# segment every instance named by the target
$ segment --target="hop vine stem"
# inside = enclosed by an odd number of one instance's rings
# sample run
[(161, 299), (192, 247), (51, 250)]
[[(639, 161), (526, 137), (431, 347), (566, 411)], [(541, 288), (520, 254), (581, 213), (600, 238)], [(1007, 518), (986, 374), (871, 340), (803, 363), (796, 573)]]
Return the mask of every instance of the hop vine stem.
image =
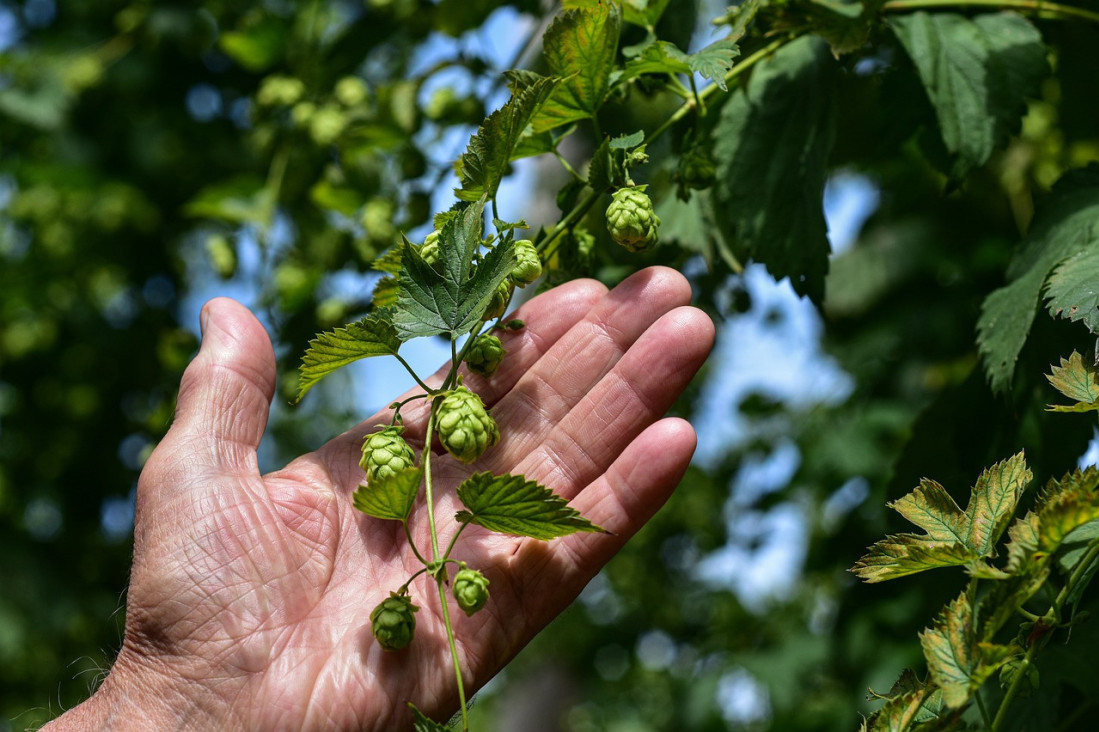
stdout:
[[(1060, 624), (1061, 611), (1075, 587), (1086, 577), (1090, 566), (1099, 559), (1099, 539), (1092, 542), (1087, 551), (1053, 601), (1048, 611), (1036, 622), (1043, 622), (1055, 628)], [(1007, 712), (1020, 690), (1025, 673), (1018, 673), (1006, 691), (990, 727), (991, 732), (1000, 732), (1007, 717)], [(1035, 654), (1048, 640), (1051, 634), (1047, 633), (1029, 646), (1024, 657), (1023, 663), (1028, 665), (1032, 663)]]

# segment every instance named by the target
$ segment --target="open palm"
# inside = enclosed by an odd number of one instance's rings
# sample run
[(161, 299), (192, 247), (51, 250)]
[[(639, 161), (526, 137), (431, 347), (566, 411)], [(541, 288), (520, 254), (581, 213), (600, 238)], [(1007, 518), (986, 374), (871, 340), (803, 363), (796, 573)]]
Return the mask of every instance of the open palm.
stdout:
[[(422, 566), (409, 549), (400, 523), (369, 518), (354, 509), (349, 496), (364, 478), (358, 464), (363, 435), (390, 419), (384, 411), (281, 469), (261, 477), (255, 458), (275, 384), (272, 348), (263, 328), (245, 308), (229, 300), (214, 300), (205, 307), (203, 347), (182, 380), (176, 421), (145, 467), (139, 484), (134, 557), (123, 649), (99, 696), (127, 698), (151, 718), (192, 728), (245, 729), (392, 729), (409, 727), (408, 701), (443, 720), (457, 709), (457, 692), (434, 582), (422, 575), (410, 587), (418, 606), (416, 637), (407, 650), (384, 652), (371, 635), (369, 612)], [(453, 489), (473, 471), (523, 474), (553, 489), (609, 534), (578, 534), (548, 543), (466, 529), (454, 556), (483, 571), (492, 585), (486, 610), (471, 617), (451, 611), (468, 689), (479, 688), (576, 596), (608, 559), (662, 505), (687, 465), (695, 443), (692, 428), (680, 419), (660, 419), (709, 353), (714, 331), (707, 317), (689, 306), (690, 286), (673, 270), (650, 268), (609, 292), (593, 281), (572, 282), (535, 298), (516, 314), (528, 323), (524, 330), (504, 336), (508, 357), (491, 380), (469, 375), (465, 382), (484, 397), (500, 427), (502, 441), (469, 467), (443, 454), (432, 461), (442, 542), (459, 526), (447, 520), (459, 508)], [(417, 400), (403, 410), (409, 442), (420, 448), (428, 406)], [(417, 509), (411, 518), (412, 535), (424, 552), (429, 544), (428, 526)]]

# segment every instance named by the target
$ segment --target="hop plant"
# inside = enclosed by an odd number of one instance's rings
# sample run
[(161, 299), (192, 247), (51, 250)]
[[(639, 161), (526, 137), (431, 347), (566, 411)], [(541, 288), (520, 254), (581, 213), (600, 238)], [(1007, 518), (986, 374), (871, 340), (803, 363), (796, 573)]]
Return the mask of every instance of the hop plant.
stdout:
[(482, 455), (487, 448), (496, 444), (499, 440), (500, 436), (497, 424), (486, 410), (480, 397), (464, 386), (459, 386), (444, 397), (438, 408), (437, 419), (440, 440), (446, 450), (459, 461), (466, 463), (472, 462)]
[(615, 242), (632, 252), (638, 252), (650, 248), (657, 242), (660, 220), (654, 211), (652, 201), (644, 191), (647, 186), (624, 187), (613, 193), (613, 199), (606, 211), (607, 228)]
[(502, 316), (504, 313), (513, 291), (513, 285), (505, 278), (497, 287), (482, 318), (484, 322)]
[(415, 614), (419, 609), (406, 594), (391, 593), (389, 597), (382, 601), (370, 614), (373, 634), (385, 651), (398, 651), (408, 646), (413, 637), (416, 625)]
[(512, 283), (518, 286), (522, 287), (535, 281), (542, 274), (542, 264), (534, 244), (528, 239), (514, 241), (514, 250), (517, 261), (509, 276)]
[(366, 436), (363, 443), (360, 465), (367, 474), (368, 482), (389, 477), (400, 471), (413, 466), (415, 462), (415, 453), (402, 436), (403, 428), (396, 425), (390, 425), (379, 431)]
[(474, 340), (466, 354), (465, 361), (470, 370), (487, 377), (495, 373), (506, 352), (499, 338), (490, 334), (481, 334)]
[(455, 576), (453, 587), (453, 594), (459, 606), (467, 616), (471, 616), (483, 608), (489, 598), (488, 579), (479, 571), (467, 568), (463, 565)]

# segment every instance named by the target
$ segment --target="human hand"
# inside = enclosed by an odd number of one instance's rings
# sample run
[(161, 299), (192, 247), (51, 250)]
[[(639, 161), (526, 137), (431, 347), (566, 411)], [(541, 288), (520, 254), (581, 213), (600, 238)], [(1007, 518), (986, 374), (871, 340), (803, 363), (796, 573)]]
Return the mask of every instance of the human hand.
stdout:
[[(414, 643), (398, 653), (384, 652), (371, 635), (369, 611), (422, 566), (412, 554), (400, 524), (367, 518), (351, 506), (351, 493), (364, 478), (358, 464), (363, 436), (389, 417), (380, 412), (317, 450), (261, 477), (256, 456), (274, 390), (275, 366), (270, 340), (254, 316), (234, 301), (218, 298), (203, 308), (203, 346), (182, 379), (175, 422), (146, 465), (138, 485), (134, 553), (123, 646), (107, 679), (91, 699), (55, 721), (49, 729), (390, 729), (410, 727), (408, 699), (430, 716), (444, 719), (457, 708), (457, 691), (438, 602), (426, 602), (435, 584), (424, 575), (411, 584), (412, 599), (421, 606)], [(434, 461), (438, 516), (452, 515), (460, 507), (452, 490), (473, 471), (522, 474), (554, 490), (609, 534), (576, 534), (547, 543), (467, 528), (459, 557), (482, 570), (492, 584), (489, 605), (474, 617), (451, 613), (468, 689), (478, 689), (570, 602), (609, 559), (665, 502), (686, 468), (695, 445), (693, 429), (683, 420), (661, 418), (710, 352), (714, 326), (704, 314), (688, 306), (690, 287), (673, 269), (653, 268), (636, 274), (610, 292), (594, 281), (574, 281), (532, 299), (516, 313), (528, 327), (502, 336), (509, 355), (493, 378), (465, 377), (492, 410), (503, 440), (470, 467), (446, 457)], [(426, 404), (416, 401), (403, 409), (408, 442), (419, 448), (427, 415)], [(428, 527), (412, 521), (412, 536), (421, 546), (428, 541)]]

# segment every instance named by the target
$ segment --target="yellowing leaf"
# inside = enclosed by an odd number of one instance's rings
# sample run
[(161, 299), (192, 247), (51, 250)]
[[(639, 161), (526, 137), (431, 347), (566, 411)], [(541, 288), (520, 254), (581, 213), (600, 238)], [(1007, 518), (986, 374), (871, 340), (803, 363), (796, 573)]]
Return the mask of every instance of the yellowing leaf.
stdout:
[(1085, 363), (1083, 358), (1075, 349), (1068, 359), (1060, 358), (1060, 366), (1051, 366), (1051, 373), (1046, 376), (1051, 385), (1067, 397), (1076, 401), (1076, 404), (1069, 406), (1051, 405), (1048, 411), (1067, 412), (1083, 412), (1099, 410), (1099, 378), (1093, 365)]
[(944, 609), (933, 627), (920, 633), (920, 640), (932, 681), (942, 690), (943, 701), (948, 708), (957, 709), (966, 704), (987, 678), (1016, 653), (1012, 647), (978, 641), (973, 621), (973, 609), (964, 591)]
[(866, 582), (879, 582), (941, 566), (971, 565), (979, 571), (977, 562), (994, 554), (997, 542), (1013, 516), (1019, 497), (1032, 476), (1025, 463), (1024, 454), (1020, 453), (984, 471), (973, 488), (968, 505), (964, 513), (939, 483), (926, 479), (913, 491), (889, 505), (922, 530), (925, 534), (904, 533), (889, 537), (872, 545), (866, 554), (851, 570)]
[(1042, 551), (1051, 552), (1057, 550), (1070, 533), (1099, 518), (1099, 471), (1092, 465), (1086, 469), (1073, 472), (1056, 481), (1051, 481), (1039, 498), (1036, 508), (1039, 526), (1038, 530), (1039, 544)]
[(966, 565), (980, 558), (962, 543), (929, 541), (914, 534), (900, 534), (881, 540), (870, 547), (867, 554), (855, 564), (851, 571), (867, 583), (876, 583), (940, 567)]

